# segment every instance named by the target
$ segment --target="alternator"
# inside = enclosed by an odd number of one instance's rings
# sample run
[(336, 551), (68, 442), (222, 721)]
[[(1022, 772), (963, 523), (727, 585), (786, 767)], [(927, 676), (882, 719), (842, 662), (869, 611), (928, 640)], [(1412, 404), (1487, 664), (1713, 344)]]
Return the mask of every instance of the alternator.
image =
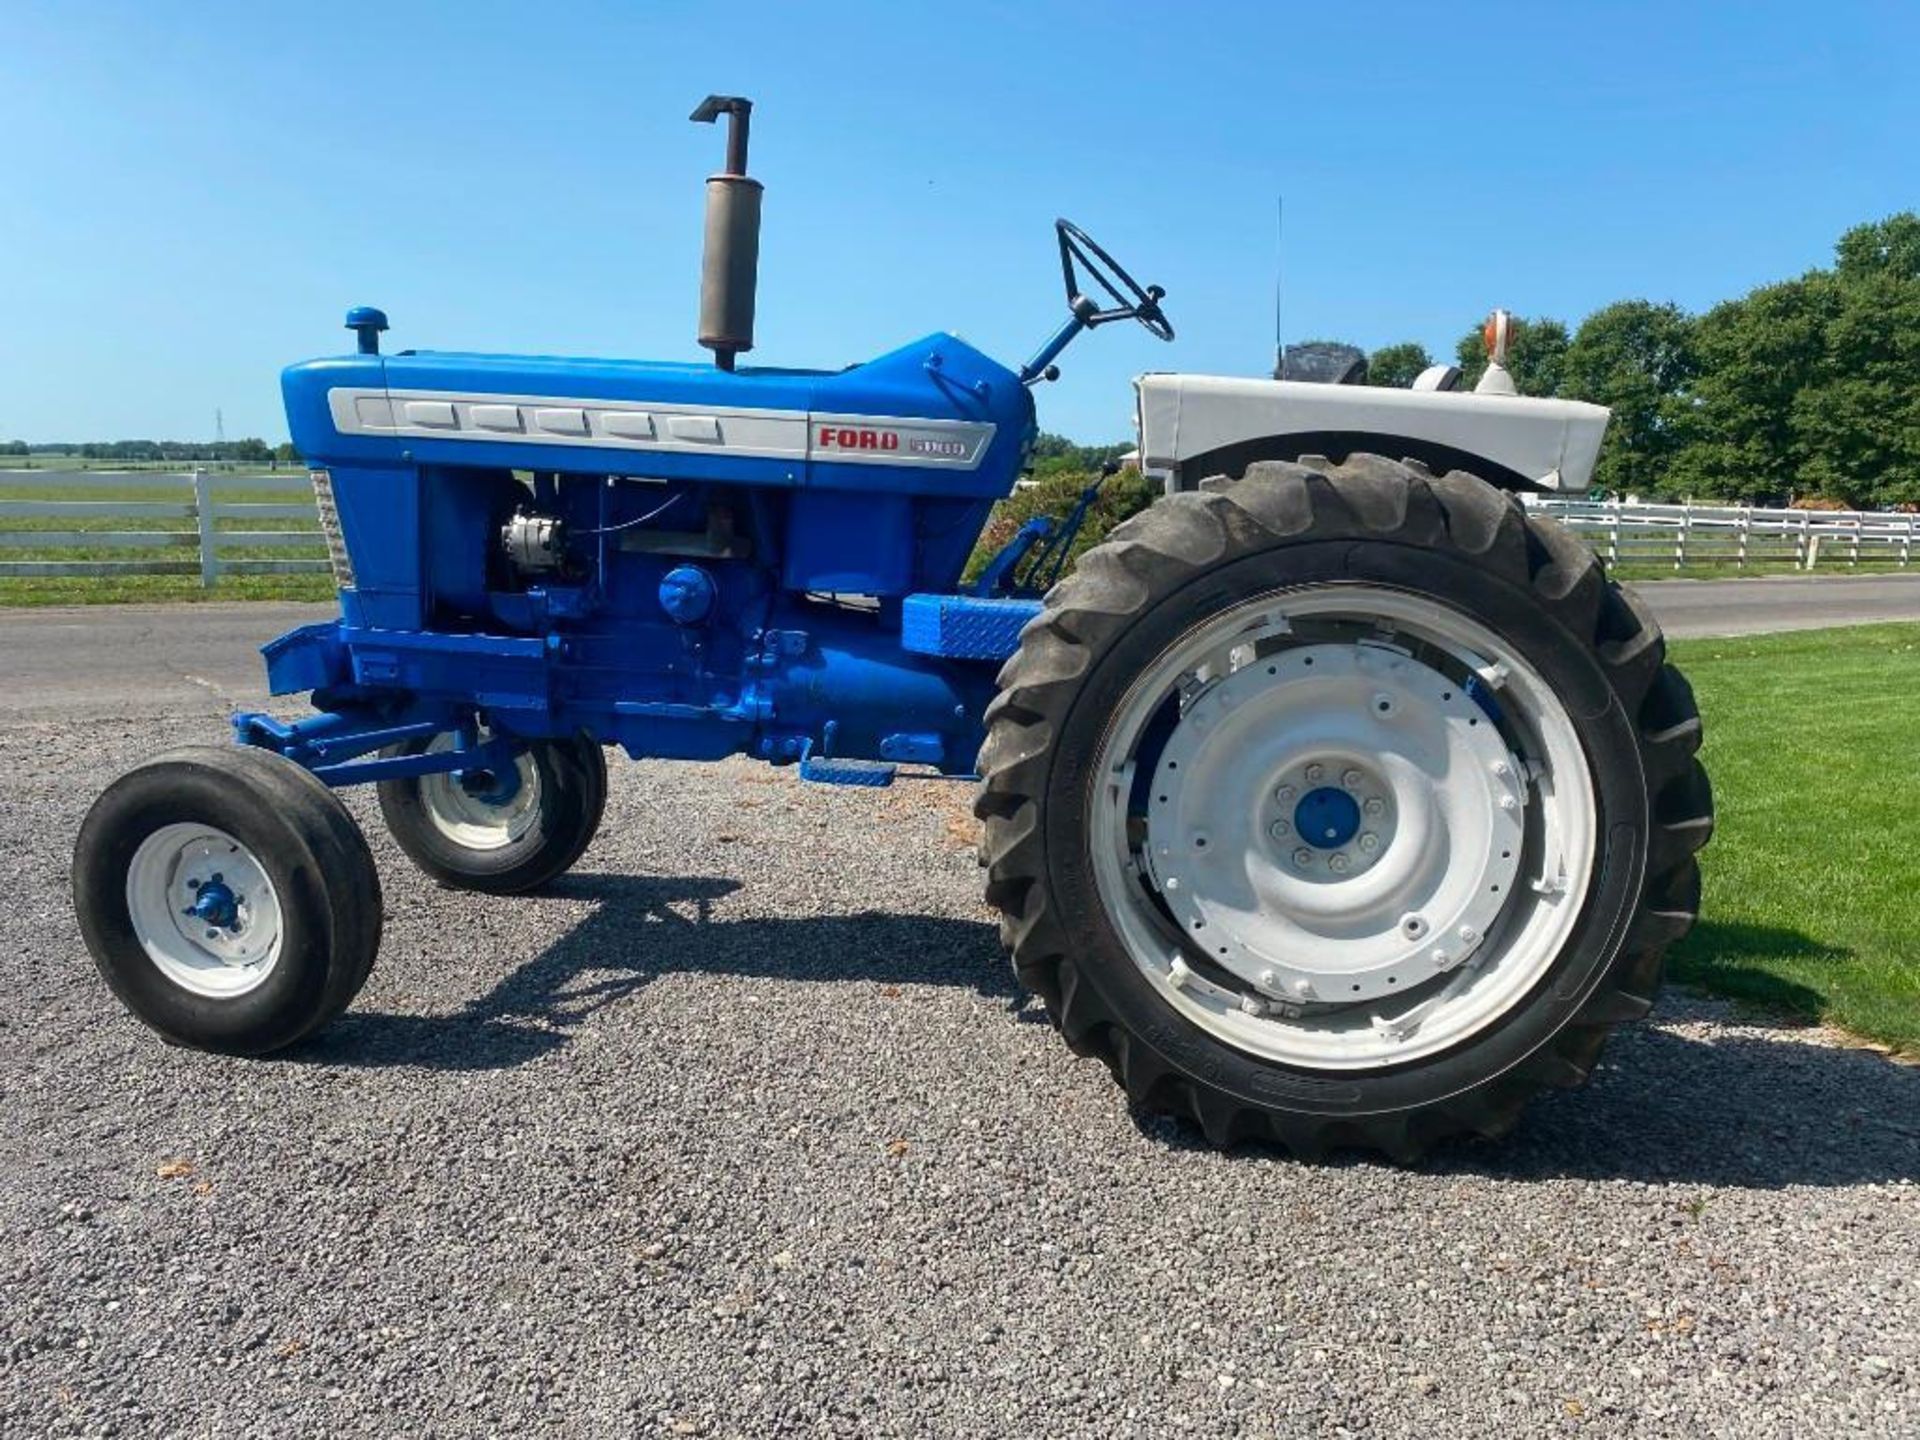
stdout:
[(565, 562), (565, 525), (560, 518), (518, 511), (501, 530), (502, 547), (510, 563), (519, 571), (535, 573), (549, 572), (561, 569)]

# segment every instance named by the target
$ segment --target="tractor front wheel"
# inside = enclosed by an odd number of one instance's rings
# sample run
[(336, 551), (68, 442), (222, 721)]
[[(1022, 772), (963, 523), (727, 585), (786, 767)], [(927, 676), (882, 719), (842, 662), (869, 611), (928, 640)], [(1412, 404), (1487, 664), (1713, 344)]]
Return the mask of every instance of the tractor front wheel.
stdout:
[[(419, 868), (443, 886), (498, 894), (517, 894), (537, 888), (570, 869), (591, 842), (602, 817), (607, 791), (607, 767), (601, 746), (583, 738), (534, 742), (518, 755), (511, 771), (466, 770), (381, 782), (377, 788), (381, 812), (394, 839)], [(388, 756), (448, 749), (455, 742), (449, 733), (391, 748)]]
[(1699, 904), (1696, 852), (1713, 826), (1695, 705), (1650, 616), (1571, 535), (1480, 480), (1358, 455), (1345, 462), (1267, 463), (1162, 501), (1113, 532), (1049, 598), (1002, 675), (982, 756), (983, 861), (1020, 978), (1041, 995), (1072, 1047), (1102, 1057), (1139, 1107), (1190, 1116), (1216, 1144), (1266, 1138), (1306, 1154), (1349, 1145), (1410, 1159), (1449, 1134), (1505, 1132), (1537, 1089), (1581, 1084), (1613, 1025), (1645, 1013), (1658, 986), (1663, 948), (1691, 925)]
[(157, 757), (116, 780), (96, 801), (81, 826), (72, 870), (76, 911), (86, 944), (108, 985), (138, 1018), (176, 1044), (225, 1053), (257, 1054), (283, 1048), (322, 1026), (345, 1009), (369, 976), (382, 926), (381, 888), (366, 841), (336, 795), (304, 768), (273, 753), (247, 748), (191, 747)]

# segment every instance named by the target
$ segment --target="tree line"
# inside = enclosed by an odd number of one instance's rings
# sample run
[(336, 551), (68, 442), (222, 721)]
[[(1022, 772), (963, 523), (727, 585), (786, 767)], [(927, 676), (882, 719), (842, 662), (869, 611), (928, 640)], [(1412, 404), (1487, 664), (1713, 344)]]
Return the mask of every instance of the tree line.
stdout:
[[(1507, 365), (1521, 394), (1593, 401), (1614, 412), (1593, 482), (1598, 490), (1656, 498), (1698, 497), (1780, 505), (1817, 496), (1863, 509), (1920, 503), (1920, 214), (1906, 212), (1847, 230), (1836, 243), (1834, 263), (1693, 314), (1673, 304), (1636, 299), (1618, 301), (1589, 314), (1575, 330), (1547, 315), (1517, 321)], [(1423, 346), (1411, 342), (1385, 346), (1369, 356), (1369, 384), (1406, 386), (1434, 360)], [(1465, 389), (1477, 382), (1487, 363), (1478, 323), (1455, 347)]]
[(297, 464), (300, 458), (291, 442), (272, 447), (258, 437), (214, 442), (159, 441), (140, 439), (115, 441), (31, 443), (19, 440), (0, 442), (0, 457), (31, 459), (35, 457), (74, 458), (120, 462), (167, 462), (198, 461), (259, 463), (273, 461)]

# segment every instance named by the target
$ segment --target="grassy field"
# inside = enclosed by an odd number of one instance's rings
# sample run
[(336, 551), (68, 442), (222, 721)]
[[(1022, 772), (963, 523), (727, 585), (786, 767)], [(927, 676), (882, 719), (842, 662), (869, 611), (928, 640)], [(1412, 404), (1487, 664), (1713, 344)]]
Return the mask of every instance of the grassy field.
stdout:
[[(0, 607), (214, 599), (229, 600), (272, 599), (327, 600), (335, 593), (326, 575), (223, 576), (215, 589), (204, 589), (198, 575), (197, 540), (175, 546), (135, 549), (79, 545), (6, 547), (0, 550), (0, 561), (169, 561), (189, 574), (0, 578)], [(151, 485), (63, 487), (56, 473), (44, 485), (21, 483), (17, 476), (0, 489), (0, 501), (70, 500), (188, 504), (193, 496), (187, 483), (159, 490)], [(10, 533), (120, 531), (197, 536), (195, 521), (181, 517), (33, 517), (0, 515), (0, 528)], [(286, 546), (229, 546), (220, 551), (223, 561), (318, 558), (318, 518), (219, 517), (214, 523), (221, 531), (262, 530), (298, 532), (303, 538)], [(246, 476), (225, 477), (216, 494), (221, 502), (300, 503), (299, 494), (246, 488)], [(283, 467), (276, 478), (299, 477), (303, 471)], [(153, 466), (137, 467), (179, 474), (181, 466)]]
[(59, 577), (0, 579), (0, 607), (64, 606), (117, 603), (272, 600), (285, 601), (328, 601), (337, 593), (329, 576), (309, 575), (226, 576), (213, 589), (204, 588), (197, 575), (142, 575), (105, 578)]
[(1693, 682), (1705, 722), (1704, 760), (1714, 783), (1718, 815), (1717, 837), (1703, 856), (1705, 891), (1702, 923), (1671, 957), (1672, 978), (1779, 1011), (1825, 1021), (1910, 1053), (1920, 1053), (1920, 625), (1908, 624), (1673, 644), (1673, 657)]
[[(259, 462), (237, 461), (164, 461), (91, 459), (65, 455), (36, 455), (31, 457), (0, 456), (0, 474), (18, 471), (48, 472), (56, 476), (63, 473), (119, 473), (126, 472), (179, 474), (201, 468), (213, 473), (270, 473), (268, 466)], [(304, 465), (283, 461), (273, 473), (297, 475), (304, 473)]]

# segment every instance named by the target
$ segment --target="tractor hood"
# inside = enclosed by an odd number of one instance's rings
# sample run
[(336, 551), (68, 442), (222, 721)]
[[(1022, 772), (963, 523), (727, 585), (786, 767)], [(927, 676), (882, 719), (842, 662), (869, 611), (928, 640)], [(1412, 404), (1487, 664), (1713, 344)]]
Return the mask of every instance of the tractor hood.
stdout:
[(1031, 436), (1032, 397), (1016, 375), (951, 334), (934, 334), (863, 364), (835, 372), (742, 367), (733, 373), (701, 364), (415, 351), (308, 361), (283, 372), (283, 388), (292, 439), (313, 465), (427, 463), (695, 477), (782, 485), (829, 484), (848, 489), (892, 488), (917, 475), (932, 493), (1002, 494)]
[(1423, 460), (1437, 468), (1477, 469), (1487, 480), (1504, 478), (1551, 491), (1581, 491), (1589, 484), (1610, 413), (1605, 407), (1576, 401), (1367, 386), (1157, 373), (1136, 380), (1142, 468), (1194, 481), (1208, 473), (1209, 464), (1232, 470), (1238, 461), (1270, 454), (1324, 454), (1336, 459), (1360, 451)]

